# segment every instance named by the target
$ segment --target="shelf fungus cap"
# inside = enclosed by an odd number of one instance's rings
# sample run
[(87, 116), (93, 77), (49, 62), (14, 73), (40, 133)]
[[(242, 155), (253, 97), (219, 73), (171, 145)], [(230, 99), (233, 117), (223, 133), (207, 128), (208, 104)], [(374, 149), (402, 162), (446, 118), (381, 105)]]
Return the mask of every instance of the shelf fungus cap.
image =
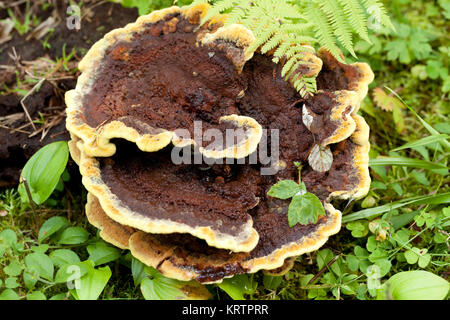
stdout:
[[(332, 155), (329, 145), (338, 143), (345, 140), (353, 134), (357, 127), (354, 116), (360, 108), (361, 102), (366, 95), (368, 90), (368, 85), (373, 81), (374, 77), (373, 72), (367, 63), (358, 63), (348, 64), (340, 62), (326, 49), (322, 48), (318, 51), (318, 56), (323, 62), (322, 69), (318, 76), (317, 81), (319, 89), (317, 93), (305, 101), (302, 108), (302, 118), (303, 122), (308, 129), (316, 137), (316, 144), (312, 147), (308, 161), (310, 165), (315, 171), (324, 172), (329, 170), (332, 159)], [(320, 107), (327, 104), (328, 108), (324, 110)]]
[[(367, 192), (370, 181), (368, 170), (368, 127), (363, 118), (357, 115), (352, 115), (358, 127), (350, 138), (330, 146), (335, 159), (327, 177), (323, 177), (321, 173), (308, 169), (302, 176), (309, 191), (317, 194), (323, 200), (326, 216), (320, 216), (316, 224), (288, 226), (287, 215), (288, 204), (278, 199), (268, 199), (259, 203), (252, 215), (255, 228), (259, 235), (258, 245), (249, 252), (232, 252), (210, 246), (203, 240), (188, 234), (154, 234), (128, 227), (112, 219), (106, 214), (103, 206), (93, 195), (89, 194), (86, 212), (90, 221), (102, 230), (101, 235), (106, 241), (129, 248), (132, 254), (144, 263), (157, 269), (167, 277), (185, 281), (194, 280), (205, 283), (221, 282), (225, 278), (231, 277), (236, 274), (256, 272), (260, 270), (272, 275), (283, 274), (292, 268), (294, 258), (302, 254), (316, 250), (324, 244), (330, 236), (338, 232), (341, 225), (341, 212), (333, 207), (330, 202), (334, 198), (357, 198)], [(318, 188), (316, 181), (323, 180)]]
[(125, 225), (150, 233), (188, 233), (206, 241), (212, 247), (223, 248), (233, 251), (251, 251), (256, 245), (259, 238), (248, 211), (258, 203), (259, 199), (250, 192), (237, 194), (235, 190), (240, 185), (237, 183), (225, 184), (220, 195), (215, 189), (217, 181), (205, 182), (196, 176), (201, 174), (201, 167), (189, 164), (177, 165), (170, 161), (171, 151), (168, 147), (158, 153), (146, 153), (137, 151), (129, 144), (120, 152), (109, 158), (95, 158), (87, 156), (82, 150), (82, 142), (78, 141), (77, 146), (79, 153), (72, 152), (72, 156), (78, 159), (83, 184), (89, 192), (98, 198), (107, 215), (113, 220)]
[[(157, 151), (180, 139), (174, 132), (178, 129), (186, 129), (193, 133), (194, 121), (201, 119), (207, 123), (205, 130), (218, 124), (223, 115), (233, 115), (237, 109), (233, 106), (246, 85), (238, 77), (246, 61), (252, 57), (245, 51), (254, 39), (252, 32), (241, 25), (232, 25), (225, 28), (221, 16), (215, 17), (200, 27), (200, 21), (208, 8), (207, 4), (190, 7), (173, 7), (153, 12), (122, 28), (111, 31), (94, 44), (79, 64), (80, 74), (75, 89), (67, 92), (65, 98), (67, 106), (67, 130), (81, 139), (83, 152), (89, 156), (106, 157), (113, 155), (117, 151), (113, 139), (120, 138), (136, 143), (140, 150), (147, 152)], [(205, 112), (211, 114), (207, 120), (201, 118)], [(257, 143), (253, 141), (252, 149), (256, 148)]]

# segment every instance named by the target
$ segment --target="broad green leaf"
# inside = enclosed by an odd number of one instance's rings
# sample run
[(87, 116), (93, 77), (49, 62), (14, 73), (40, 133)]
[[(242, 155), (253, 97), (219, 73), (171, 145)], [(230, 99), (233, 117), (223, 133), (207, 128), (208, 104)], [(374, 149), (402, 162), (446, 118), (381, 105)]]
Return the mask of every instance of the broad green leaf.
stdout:
[(359, 261), (358, 257), (357, 257), (353, 255), (349, 255), (346, 257), (346, 261), (348, 266), (350, 270), (350, 271), (354, 272), (358, 270), (359, 266)]
[(57, 294), (49, 298), (49, 300), (65, 300), (66, 298), (66, 293), (59, 293), (61, 294)]
[(256, 283), (252, 283), (249, 278), (245, 273), (241, 275), (237, 275), (231, 278), (225, 279), (222, 283), (218, 284), (219, 288), (226, 292), (233, 300), (245, 300), (244, 294), (252, 294), (256, 289)]
[(23, 274), (23, 278), (25, 286), (27, 289), (32, 290), (34, 287), (39, 278), (38, 274), (35, 272), (29, 272), (25, 271)]
[(382, 259), (378, 259), (375, 261), (375, 265), (377, 265), (380, 269), (380, 277), (382, 277), (389, 273), (390, 269), (391, 269), (392, 265), (391, 261), (386, 258)]
[(47, 280), (52, 281), (53, 279), (54, 267), (53, 263), (49, 257), (45, 254), (35, 252), (28, 254), (25, 258), (25, 263), (29, 272), (34, 272), (41, 277)]
[[(47, 200), (52, 193), (58, 183), (59, 179), (65, 168), (68, 160), (68, 147), (66, 141), (60, 141), (58, 142), (50, 143), (39, 150), (29, 159), (22, 170), (21, 177), (25, 179), (29, 187), (32, 199), (35, 203), (40, 204)], [(26, 203), (28, 200), (28, 195), (24, 183), (20, 183), (18, 190), (22, 198)]]
[(53, 251), (49, 254), (49, 255), (55, 266), (60, 267), (61, 267), (68, 264), (76, 264), (80, 262), (80, 260), (78, 256), (74, 251), (67, 249), (58, 249)]
[(450, 138), (450, 136), (446, 134), (436, 134), (438, 135), (433, 135), (408, 143), (407, 143), (402, 146), (391, 150), (392, 152), (403, 150), (409, 148), (415, 148), (421, 146), (427, 145), (445, 140)]
[(68, 225), (68, 221), (66, 217), (56, 216), (51, 218), (44, 222), (40, 230), (39, 231), (38, 237), (38, 241), (41, 242), (50, 236)]
[(13, 230), (9, 229), (4, 229), (0, 234), (0, 241), (1, 239), (0, 246), (2, 243), (4, 247), (5, 245), (5, 248), (14, 248), (17, 243), (17, 236), (15, 232)]
[(79, 284), (80, 284), (79, 288), (69, 290), (76, 300), (96, 300), (100, 295), (104, 289), (112, 274), (110, 268), (107, 266), (100, 268), (95, 269), (93, 262), (88, 260), (81, 263), (87, 267), (88, 270), (86, 274), (80, 278)]
[(419, 255), (415, 252), (412, 250), (407, 250), (404, 254), (405, 257), (407, 262), (410, 264), (414, 264), (417, 263), (418, 259), (419, 259)]
[(6, 289), (0, 293), (0, 300), (19, 300), (19, 297), (15, 291), (11, 289)]
[(418, 260), (418, 264), (420, 268), (425, 268), (427, 267), (431, 260), (431, 255), (427, 253), (421, 255)]
[(82, 262), (78, 262), (78, 263), (71, 264), (67, 264), (61, 267), (57, 272), (55, 278), (55, 283), (63, 283), (68, 281), (69, 279), (73, 281), (82, 277), (86, 274), (88, 273), (89, 269), (86, 265), (86, 264)]
[(282, 277), (280, 276), (274, 276), (266, 275), (266, 273), (263, 277), (263, 283), (265, 288), (271, 290), (276, 290), (280, 285), (282, 281)]
[(17, 288), (19, 285), (18, 281), (17, 283), (18, 278), (16, 277), (9, 277), (5, 279), (5, 287), (11, 289)]
[(205, 300), (210, 298), (211, 296), (210, 292), (202, 285), (195, 281), (181, 281), (164, 277), (164, 276), (155, 269), (147, 266), (145, 268), (146, 277), (142, 279), (140, 287), (143, 295), (146, 300)]
[(40, 291), (34, 291), (34, 292), (27, 294), (26, 298), (28, 299), (26, 300), (46, 300), (46, 296)]
[(89, 234), (84, 228), (80, 227), (69, 227), (63, 231), (58, 241), (59, 244), (69, 244), (67, 245), (74, 244), (79, 244), (83, 243), (87, 241), (89, 237)]
[(89, 258), (88, 259), (94, 262), (96, 266), (104, 264), (113, 261), (117, 260), (120, 256), (120, 251), (116, 248), (109, 245), (102, 241), (100, 241), (88, 246), (87, 250), (89, 254)]
[(325, 211), (319, 199), (314, 194), (310, 193), (306, 193), (302, 195), (297, 195), (293, 197), (288, 210), (288, 218), (289, 226), (292, 227), (298, 223), (305, 225), (312, 223), (313, 224), (317, 223), (318, 217), (320, 215), (324, 215)]
[(271, 186), (271, 187), (267, 194), (272, 197), (275, 197), (281, 199), (286, 199), (291, 198), (297, 193), (301, 190), (298, 184), (292, 180), (282, 180)]
[(407, 271), (398, 273), (391, 277), (377, 292), (377, 299), (387, 299), (392, 298), (396, 300), (442, 300), (447, 296), (450, 286), (448, 281), (428, 271), (417, 270), (415, 271)]
[(146, 273), (145, 269), (146, 267), (142, 262), (135, 258), (132, 258), (131, 268), (133, 277), (134, 283), (136, 286), (141, 283), (142, 280), (146, 277)]
[(8, 275), (11, 276), (19, 276), (24, 268), (22, 266), (18, 261), (14, 260), (7, 266), (3, 268), (3, 272)]
[(180, 285), (179, 281), (160, 276), (152, 279), (148, 278), (144, 278), (141, 282), (141, 291), (143, 295), (146, 300), (180, 300), (185, 296), (182, 290), (180, 290)]
[(400, 166), (418, 168), (422, 168), (430, 170), (439, 169), (448, 169), (446, 165), (438, 163), (417, 159), (413, 159), (404, 157), (381, 157), (376, 159), (370, 159), (369, 164), (371, 166)]
[(318, 270), (320, 270), (332, 260), (334, 256), (331, 250), (329, 249), (322, 249), (317, 252), (317, 256), (316, 261), (317, 259)]

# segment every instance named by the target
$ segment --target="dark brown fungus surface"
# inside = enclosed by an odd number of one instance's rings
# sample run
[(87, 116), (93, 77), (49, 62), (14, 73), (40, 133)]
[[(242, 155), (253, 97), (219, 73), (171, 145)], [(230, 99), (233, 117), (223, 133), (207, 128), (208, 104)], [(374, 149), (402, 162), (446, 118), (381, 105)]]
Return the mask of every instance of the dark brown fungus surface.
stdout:
[[(134, 256), (172, 278), (205, 282), (216, 282), (236, 274), (268, 269), (277, 274), (290, 269), (292, 257), (315, 250), (340, 229), (341, 214), (329, 202), (334, 198), (358, 198), (367, 193), (370, 180), (368, 173), (368, 128), (363, 118), (355, 115), (374, 75), (366, 63), (342, 64), (322, 49), (309, 57), (310, 68), (297, 71), (307, 74), (317, 73), (318, 93), (304, 99), (281, 75), (282, 65), (273, 63), (270, 56), (245, 51), (255, 39), (250, 31), (241, 25), (222, 26), (225, 16), (218, 16), (198, 29), (200, 18), (206, 11), (208, 6), (180, 7), (173, 7), (140, 17), (135, 23), (111, 32), (93, 46), (80, 64), (81, 73), (75, 90), (67, 92), (67, 127), (73, 138), (69, 145), (72, 156), (79, 165), (84, 184), (90, 194), (87, 209), (89, 221), (100, 229), (104, 239), (121, 247), (130, 249)], [(287, 215), (289, 201), (268, 197), (267, 192), (273, 184), (282, 179), (298, 179), (295, 161), (303, 163), (302, 179), (309, 190), (319, 197), (327, 211), (316, 224), (288, 226)], [(200, 137), (210, 128), (224, 134), (228, 129), (241, 129), (243, 134), (230, 145), (211, 145), (209, 140), (197, 139), (197, 122), (201, 122)], [(199, 164), (173, 162), (173, 147), (186, 147), (203, 156)], [(268, 165), (259, 157), (255, 163), (249, 160), (267, 144), (271, 146), (278, 142), (279, 157)], [(262, 169), (269, 166), (275, 169), (271, 175), (262, 174)], [(207, 159), (223, 160), (212, 165)]]

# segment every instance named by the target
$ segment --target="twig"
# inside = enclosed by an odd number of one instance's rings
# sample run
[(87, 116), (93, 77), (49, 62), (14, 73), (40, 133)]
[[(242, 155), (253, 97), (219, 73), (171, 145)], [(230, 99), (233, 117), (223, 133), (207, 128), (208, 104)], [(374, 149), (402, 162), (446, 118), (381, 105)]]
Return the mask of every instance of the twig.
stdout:
[(37, 130), (24, 103), (24, 100), (34, 92), (45, 80), (45, 78), (43, 78), (29, 91), (28, 91), (26, 95), (22, 98), (20, 102), (28, 119), (32, 126), (35, 131)]
[(325, 270), (329, 268), (333, 264), (334, 264), (341, 255), (340, 253), (339, 255), (335, 256), (328, 264), (323, 267), (319, 271), (307, 284), (308, 285), (312, 284), (318, 278), (325, 272)]

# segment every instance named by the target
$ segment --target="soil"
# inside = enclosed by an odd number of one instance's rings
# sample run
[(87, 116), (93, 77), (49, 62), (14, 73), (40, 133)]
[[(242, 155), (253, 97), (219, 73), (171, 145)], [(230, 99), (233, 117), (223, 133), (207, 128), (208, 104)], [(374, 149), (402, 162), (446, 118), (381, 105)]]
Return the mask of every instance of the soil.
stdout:
[[(20, 101), (22, 97), (15, 93), (3, 93), (0, 97), (0, 128), (0, 188), (11, 187), (18, 183), (21, 170), (28, 159), (39, 149), (46, 144), (56, 141), (69, 139), (69, 135), (65, 128), (65, 104), (63, 99), (65, 91), (75, 88), (77, 74), (67, 73), (63, 79), (44, 81), (39, 90), (33, 90), (24, 101), (32, 120), (40, 120), (39, 113), (44, 114), (50, 120), (60, 120), (50, 128), (42, 140), (42, 132), (30, 137), (34, 131), (25, 115)], [(43, 21), (51, 15), (58, 18), (60, 22), (54, 27), (54, 31), (48, 41), (51, 49), (45, 49), (41, 41), (33, 38), (27, 39), (30, 33), (21, 36), (14, 30), (12, 34), (12, 39), (0, 45), (0, 81), (4, 90), (3, 84), (10, 88), (15, 88), (17, 71), (22, 82), (26, 77), (23, 70), (31, 62), (44, 57), (55, 60), (62, 57), (63, 46), (67, 55), (75, 48), (78, 59), (99, 39), (107, 32), (136, 20), (138, 16), (136, 9), (126, 9), (117, 4), (105, 3), (94, 6), (92, 1), (85, 6), (92, 9), (82, 10), (82, 14), (86, 14), (82, 20), (80, 30), (68, 30), (65, 20), (67, 5), (59, 2), (59, 6), (54, 12), (50, 9), (43, 11), (40, 5), (35, 8), (39, 10), (35, 14)], [(17, 115), (16, 120), (5, 125), (5, 116)], [(0, 19), (7, 18), (8, 14), (6, 10), (0, 10)], [(42, 124), (35, 124), (37, 131), (44, 128)], [(18, 8), (24, 13), (26, 5), (22, 5)], [(17, 55), (16, 60), (11, 57), (14, 49)]]

